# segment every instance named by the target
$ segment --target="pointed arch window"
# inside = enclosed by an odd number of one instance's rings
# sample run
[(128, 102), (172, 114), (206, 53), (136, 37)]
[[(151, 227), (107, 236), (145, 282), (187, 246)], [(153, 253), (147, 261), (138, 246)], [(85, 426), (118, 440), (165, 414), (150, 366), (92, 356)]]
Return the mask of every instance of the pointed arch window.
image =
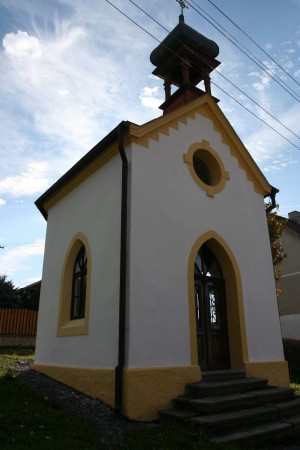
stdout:
[(72, 240), (67, 250), (61, 272), (61, 283), (57, 332), (57, 336), (61, 337), (66, 336), (72, 336), (87, 335), (89, 331), (89, 316), (90, 302), (91, 282), (92, 260), (91, 251), (89, 243), (85, 236), (81, 233), (77, 233)]
[(87, 284), (87, 255), (86, 250), (84, 245), (82, 245), (77, 255), (74, 265), (73, 272), (72, 291), (71, 314), (71, 320), (80, 319), (85, 317), (86, 290)]
[(215, 256), (205, 243), (199, 251), (196, 257), (194, 268), (194, 275), (197, 277), (211, 277), (221, 279), (223, 279), (222, 271), (218, 262)]

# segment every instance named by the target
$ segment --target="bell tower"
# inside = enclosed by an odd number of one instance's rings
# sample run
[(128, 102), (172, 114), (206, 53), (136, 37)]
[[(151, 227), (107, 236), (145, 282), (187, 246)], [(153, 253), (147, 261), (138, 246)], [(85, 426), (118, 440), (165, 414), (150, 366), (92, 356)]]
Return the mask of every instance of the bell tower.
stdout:
[[(183, 9), (185, 6), (184, 2), (180, 0), (181, 12), (178, 24), (169, 34), (152, 52), (149, 59), (156, 68), (152, 73), (164, 80), (165, 97), (165, 101), (160, 107), (165, 115), (166, 114), (206, 93), (211, 95), (211, 90), (210, 73), (221, 63), (215, 59), (219, 53), (219, 47), (215, 42), (207, 38), (186, 24), (184, 20)], [(196, 87), (202, 80), (204, 83), (204, 91)], [(171, 93), (171, 85), (179, 87), (172, 95)]]

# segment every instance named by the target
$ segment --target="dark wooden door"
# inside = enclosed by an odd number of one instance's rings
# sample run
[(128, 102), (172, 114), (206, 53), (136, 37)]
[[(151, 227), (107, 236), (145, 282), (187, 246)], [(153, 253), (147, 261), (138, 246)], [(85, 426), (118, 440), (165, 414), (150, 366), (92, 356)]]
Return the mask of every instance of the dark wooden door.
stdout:
[(215, 279), (210, 276), (195, 276), (195, 300), (197, 327), (198, 351), (199, 364), (202, 370), (213, 370), (230, 368), (230, 361), (228, 339), (228, 335), (225, 292), (225, 282), (221, 279)]

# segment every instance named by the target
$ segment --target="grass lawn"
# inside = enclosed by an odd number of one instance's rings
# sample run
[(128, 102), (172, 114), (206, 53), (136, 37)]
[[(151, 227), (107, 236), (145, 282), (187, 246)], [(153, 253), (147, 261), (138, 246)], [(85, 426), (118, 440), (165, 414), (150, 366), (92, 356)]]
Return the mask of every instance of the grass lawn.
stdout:
[(30, 360), (34, 360), (34, 348), (4, 347), (0, 347), (0, 377), (7, 375), (13, 375), (14, 369), (20, 360), (25, 359)]
[(13, 377), (14, 369), (20, 359), (33, 359), (33, 349), (4, 349), (0, 348), (0, 449), (5, 450), (45, 450), (49, 449), (56, 450), (89, 450), (96, 447), (97, 437), (94, 425), (74, 415), (65, 412), (52, 402), (17, 382)]
[[(20, 384), (14, 376), (14, 370), (20, 359), (34, 359), (33, 349), (15, 348), (0, 348), (0, 449), (5, 450), (82, 450), (101, 449), (94, 425), (77, 416), (65, 411), (52, 401), (40, 395), (36, 392)], [(158, 424), (149, 424), (126, 432), (121, 442), (115, 445), (112, 450), (211, 450), (217, 449), (234, 450), (236, 446), (215, 446), (210, 443), (198, 427), (190, 426), (183, 424), (169, 425), (162, 423)]]

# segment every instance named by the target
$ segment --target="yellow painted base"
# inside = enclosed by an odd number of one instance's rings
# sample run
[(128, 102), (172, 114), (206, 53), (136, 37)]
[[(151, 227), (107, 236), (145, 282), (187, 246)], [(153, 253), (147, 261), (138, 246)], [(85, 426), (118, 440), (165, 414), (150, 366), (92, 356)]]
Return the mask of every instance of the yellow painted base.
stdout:
[[(170, 407), (172, 401), (175, 397), (184, 393), (186, 383), (199, 381), (201, 378), (200, 368), (197, 366), (180, 366), (178, 367), (146, 368), (124, 369), (123, 379), (124, 383), (123, 398), (123, 414), (130, 419), (140, 421), (149, 421), (157, 419), (159, 411)], [(114, 391), (115, 371), (113, 368), (109, 369), (96, 369), (38, 364), (34, 364), (31, 368), (93, 397), (97, 398), (114, 407)]]
[(52, 378), (93, 397), (98, 398), (109, 405), (114, 406), (114, 401), (115, 371), (113, 368), (103, 369), (84, 368), (65, 366), (59, 366), (39, 364), (34, 364), (32, 368), (37, 371), (43, 373)]
[[(174, 398), (184, 393), (186, 383), (201, 381), (201, 371), (199, 366), (173, 366), (171, 367), (145, 368), (132, 368), (124, 369), (123, 378), (124, 385), (123, 389), (123, 414), (130, 419), (140, 421), (150, 421), (158, 418), (159, 411), (169, 408)], [(97, 369), (50, 365), (34, 364), (33, 369), (93, 397), (97, 398), (114, 407), (115, 373), (114, 368), (102, 369)], [(245, 369), (248, 377), (268, 378), (270, 385), (284, 386), (290, 385), (287, 361), (273, 361), (271, 362), (245, 362)]]
[(123, 412), (129, 419), (144, 421), (149, 421), (157, 419), (159, 411), (170, 407), (172, 401), (175, 397), (184, 393), (185, 383), (195, 382), (200, 380), (201, 374), (199, 366), (177, 366), (175, 367), (141, 368), (124, 369), (124, 376)]
[(245, 368), (247, 377), (267, 378), (269, 382), (269, 385), (287, 387), (289, 387), (290, 383), (289, 377), (288, 364), (286, 361), (272, 361), (270, 362), (245, 362)]

